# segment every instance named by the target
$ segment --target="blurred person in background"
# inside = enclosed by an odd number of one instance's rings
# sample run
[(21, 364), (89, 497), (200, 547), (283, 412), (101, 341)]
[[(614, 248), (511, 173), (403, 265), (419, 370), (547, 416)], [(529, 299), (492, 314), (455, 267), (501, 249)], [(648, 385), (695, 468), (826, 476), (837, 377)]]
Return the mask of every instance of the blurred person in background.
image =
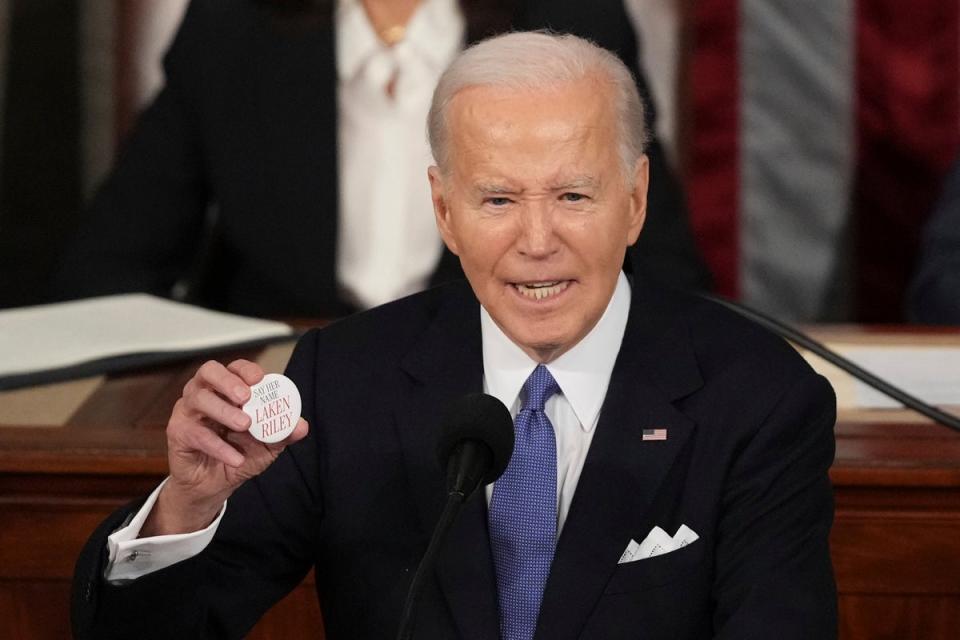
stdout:
[(908, 316), (912, 321), (927, 324), (960, 325), (960, 157), (958, 157), (948, 175), (940, 198), (924, 228), (920, 256), (915, 274), (911, 283), (908, 298)]
[[(255, 315), (332, 317), (380, 304), (438, 283), (462, 277), (457, 260), (444, 248), (430, 217), (430, 195), (423, 177), (431, 160), (422, 124), (436, 79), (464, 44), (503, 30), (547, 28), (579, 34), (618, 54), (636, 76), (642, 96), (649, 95), (637, 68), (637, 39), (621, 2), (420, 0), (228, 1), (193, 0), (164, 60), (165, 86), (139, 119), (112, 172), (98, 192), (59, 268), (54, 288), (57, 299), (142, 290), (224, 310)], [(689, 289), (709, 289), (710, 277), (695, 247), (681, 190), (656, 139), (647, 148), (651, 163), (650, 212), (644, 234), (627, 256), (627, 268), (653, 282)]]

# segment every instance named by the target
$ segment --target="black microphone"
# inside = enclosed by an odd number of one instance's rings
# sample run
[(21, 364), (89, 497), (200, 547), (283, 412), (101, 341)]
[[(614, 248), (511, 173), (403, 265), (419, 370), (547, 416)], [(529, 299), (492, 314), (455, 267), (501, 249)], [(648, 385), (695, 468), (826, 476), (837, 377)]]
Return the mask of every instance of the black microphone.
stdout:
[(424, 578), (434, 567), (441, 542), (467, 500), (476, 493), (480, 486), (493, 482), (504, 472), (512, 454), (514, 443), (513, 421), (507, 408), (498, 399), (486, 394), (478, 393), (465, 396), (452, 403), (445, 411), (436, 450), (437, 458), (442, 470), (446, 471), (447, 503), (435, 528), (427, 549), (412, 580), (404, 607), (397, 640), (411, 640), (413, 633), (414, 613), (422, 591)]
[(466, 502), (480, 486), (493, 482), (502, 474), (509, 462), (514, 447), (514, 428), (509, 412), (499, 400), (486, 394), (479, 393), (465, 396), (450, 405), (444, 416), (443, 427), (436, 449), (436, 456), (441, 468), (447, 471), (447, 495), (458, 495), (461, 502)]

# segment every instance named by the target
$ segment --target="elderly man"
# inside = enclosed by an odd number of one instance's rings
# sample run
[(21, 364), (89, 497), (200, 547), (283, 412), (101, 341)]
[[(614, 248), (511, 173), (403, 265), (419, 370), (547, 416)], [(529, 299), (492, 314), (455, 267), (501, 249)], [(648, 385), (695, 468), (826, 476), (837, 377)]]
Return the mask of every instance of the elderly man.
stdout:
[(470, 282), (432, 289), (305, 335), (286, 370), (303, 394), (305, 420), (282, 445), (261, 445), (245, 433), (250, 421), (239, 408), (263, 373), (253, 362), (206, 363), (186, 386), (168, 425), (170, 477), (139, 509), (117, 513), (94, 535), (78, 565), (75, 628), (78, 637), (241, 637), (267, 608), (298, 583), (313, 565), (328, 638), (389, 638), (396, 632), (406, 590), (444, 502), (444, 478), (434, 459), (438, 409), (467, 392), (484, 390), (502, 400), (514, 416), (517, 445), (506, 472), (481, 499), (470, 502), (447, 540), (421, 600), (416, 635), (423, 638), (829, 638), (836, 634), (835, 590), (827, 546), (833, 508), (827, 471), (833, 456), (834, 403), (831, 389), (786, 344), (708, 302), (658, 290), (621, 273), (625, 249), (637, 239), (645, 220), (648, 175), (641, 104), (629, 73), (613, 55), (573, 36), (517, 33), (482, 42), (462, 54), (439, 80), (428, 125), (437, 164), (429, 173), (437, 225)]

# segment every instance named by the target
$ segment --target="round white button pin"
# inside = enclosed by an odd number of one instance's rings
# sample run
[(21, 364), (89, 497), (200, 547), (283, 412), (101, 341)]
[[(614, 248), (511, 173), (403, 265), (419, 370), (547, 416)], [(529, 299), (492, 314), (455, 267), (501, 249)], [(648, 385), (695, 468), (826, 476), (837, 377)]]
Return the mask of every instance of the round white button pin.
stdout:
[(251, 387), (251, 396), (241, 409), (250, 416), (252, 421), (249, 431), (254, 438), (265, 443), (275, 443), (284, 439), (294, 430), (301, 414), (301, 399), (296, 385), (288, 378), (280, 374), (271, 373), (264, 376), (261, 382)]

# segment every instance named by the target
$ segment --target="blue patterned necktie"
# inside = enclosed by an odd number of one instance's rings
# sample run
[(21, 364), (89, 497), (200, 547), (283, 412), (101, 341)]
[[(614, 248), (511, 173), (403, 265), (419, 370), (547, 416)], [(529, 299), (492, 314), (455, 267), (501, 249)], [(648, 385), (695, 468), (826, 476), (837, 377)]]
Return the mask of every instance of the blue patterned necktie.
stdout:
[(557, 473), (555, 430), (543, 410), (546, 400), (559, 391), (559, 387), (545, 366), (539, 364), (528, 378), (523, 389), (524, 400), (515, 421), (515, 447), (507, 469), (495, 485), (489, 510), (489, 529), (497, 580), (500, 610), (501, 640), (529, 640), (533, 637), (543, 594), (555, 550), (557, 519), (557, 502), (556, 481)]

